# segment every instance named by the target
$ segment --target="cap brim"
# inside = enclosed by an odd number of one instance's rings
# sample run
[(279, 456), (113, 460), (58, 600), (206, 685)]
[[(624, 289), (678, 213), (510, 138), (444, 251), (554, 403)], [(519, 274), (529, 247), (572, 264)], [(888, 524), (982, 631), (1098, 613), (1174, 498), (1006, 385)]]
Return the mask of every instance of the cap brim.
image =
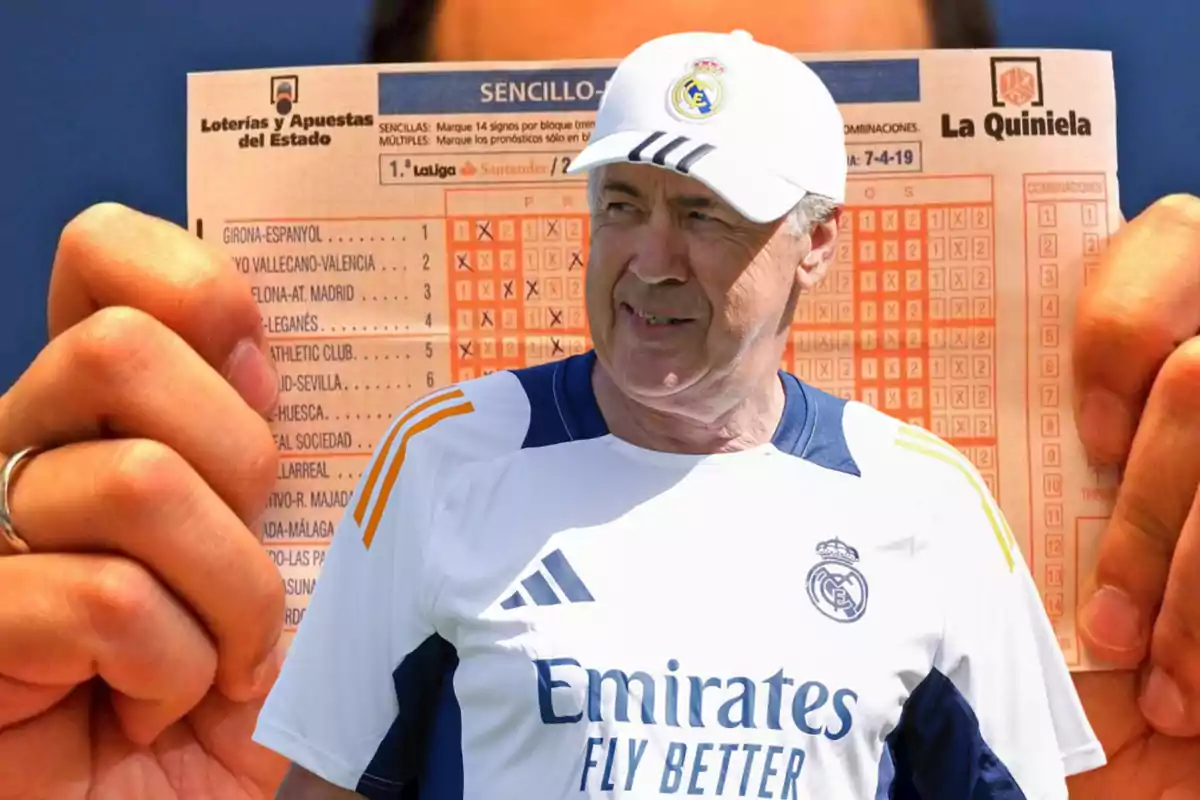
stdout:
[(759, 223), (775, 221), (787, 214), (807, 194), (804, 189), (752, 164), (740, 162), (733, 154), (691, 137), (668, 149), (677, 136), (653, 131), (622, 131), (590, 142), (571, 163), (567, 173), (578, 174), (602, 165), (614, 163), (638, 163), (675, 171), (702, 182), (744, 217)]

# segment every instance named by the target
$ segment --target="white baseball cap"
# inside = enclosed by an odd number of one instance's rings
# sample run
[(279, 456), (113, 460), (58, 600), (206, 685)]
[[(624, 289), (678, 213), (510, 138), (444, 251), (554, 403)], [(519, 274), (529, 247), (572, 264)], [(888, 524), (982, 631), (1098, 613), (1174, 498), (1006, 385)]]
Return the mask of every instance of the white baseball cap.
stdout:
[(810, 191), (844, 203), (847, 166), (842, 115), (826, 86), (808, 66), (790, 53), (755, 41), (745, 30), (727, 34), (700, 32), (665, 35), (639, 46), (618, 65), (602, 97), (589, 143), (567, 168), (571, 174), (614, 162), (643, 163), (677, 171), (701, 181), (748, 219), (763, 223), (781, 218)]

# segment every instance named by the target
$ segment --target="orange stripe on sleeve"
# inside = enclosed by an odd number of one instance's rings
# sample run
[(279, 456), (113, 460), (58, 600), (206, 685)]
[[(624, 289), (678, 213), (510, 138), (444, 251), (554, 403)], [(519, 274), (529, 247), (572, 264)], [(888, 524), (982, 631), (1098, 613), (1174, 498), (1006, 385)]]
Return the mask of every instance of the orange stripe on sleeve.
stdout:
[(455, 389), (447, 393), (435, 395), (413, 406), (398, 420), (377, 452), (354, 513), (355, 522), (361, 526), (377, 480), (395, 438), (402, 428), (417, 415), (431, 407), (463, 396), (462, 390)]
[(381, 488), (379, 501), (375, 505), (363, 536), (364, 547), (370, 548), (391, 493), (404, 462), (408, 443), (413, 436), (434, 426), (443, 420), (452, 417), (472, 413), (475, 407), (468, 401), (432, 413), (416, 422), (406, 429), (402, 437), (395, 457), (390, 464)]

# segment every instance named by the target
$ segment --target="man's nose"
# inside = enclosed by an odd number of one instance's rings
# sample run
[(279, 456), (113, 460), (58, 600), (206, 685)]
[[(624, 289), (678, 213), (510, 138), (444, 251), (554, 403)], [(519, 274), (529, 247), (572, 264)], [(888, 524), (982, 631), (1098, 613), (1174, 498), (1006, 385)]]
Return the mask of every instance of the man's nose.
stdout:
[(686, 242), (682, 232), (667, 213), (656, 212), (638, 232), (630, 269), (642, 281), (649, 284), (656, 284), (670, 281), (685, 282), (688, 278)]

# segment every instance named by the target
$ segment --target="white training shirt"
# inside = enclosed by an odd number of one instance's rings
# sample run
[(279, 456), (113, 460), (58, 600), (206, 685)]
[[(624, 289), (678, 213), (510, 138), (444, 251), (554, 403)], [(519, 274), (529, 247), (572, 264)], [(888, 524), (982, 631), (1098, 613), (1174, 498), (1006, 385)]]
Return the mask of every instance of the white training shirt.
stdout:
[(608, 434), (591, 389), (592, 352), (537, 367), (492, 374), (428, 396), (394, 421), (355, 490), (280, 676), (259, 718), (255, 740), (335, 784), (373, 798), (529, 800), (662, 797), (1007, 799), (1067, 797), (1064, 776), (1104, 764), (1030, 575), (999, 510), (975, 469), (946, 443), (859, 403), (842, 401), (782, 372), (786, 410), (771, 444), (738, 453), (696, 456), (646, 451)]

